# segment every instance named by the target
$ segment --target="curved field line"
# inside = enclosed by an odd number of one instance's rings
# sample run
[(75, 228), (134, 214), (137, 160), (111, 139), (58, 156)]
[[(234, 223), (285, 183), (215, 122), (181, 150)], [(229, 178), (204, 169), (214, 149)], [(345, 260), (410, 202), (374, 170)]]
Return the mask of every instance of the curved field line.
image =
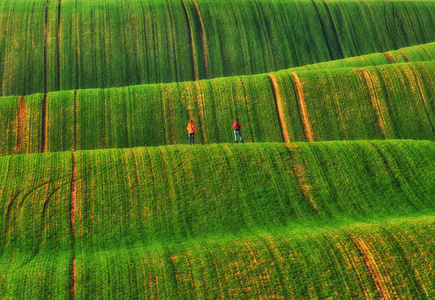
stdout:
[(205, 120), (204, 112), (205, 114), (204, 105), (204, 92), (200, 81), (196, 82), (194, 82), (194, 85), (196, 94), (195, 96), (197, 104), (198, 110), (198, 124), (200, 128), (200, 132), (202, 141), (200, 142), (205, 143), (207, 142), (207, 138), (206, 131), (203, 125), (203, 120)]
[(251, 115), (249, 107), (248, 98), (246, 91), (246, 89), (244, 81), (242, 77), (239, 77), (239, 79), (242, 85), (244, 92), (245, 103), (247, 111), (249, 121), (250, 127), (249, 125), (251, 140), (252, 138), (252, 142), (255, 142), (254, 135), (252, 131), (252, 122)]
[(60, 91), (61, 87), (60, 88), (61, 60), (61, 0), (59, 0), (58, 9), (58, 31), (57, 38), (58, 43), (57, 64), (57, 90)]
[[(426, 287), (423, 279), (414, 262), (410, 261), (409, 265), (409, 269), (410, 271), (411, 269), (414, 274), (416, 280), (419, 284), (428, 299), (430, 299), (430, 296)], [(396, 233), (391, 232), (390, 235), (395, 239), (394, 243), (396, 251), (400, 251), (400, 250), (399, 246), (398, 248), (396, 242), (401, 243), (402, 240), (403, 242), (403, 238), (407, 239), (406, 238), (400, 231), (396, 231), (398, 232)], [(408, 257), (413, 254), (409, 252), (403, 247), (403, 249), (405, 252), (406, 257)], [(423, 252), (422, 258), (423, 256), (427, 262), (427, 260), (425, 256)], [(413, 241), (413, 237), (410, 237), (412, 242)], [(421, 255), (421, 249), (419, 249)]]
[(283, 137), (284, 142), (290, 142), (289, 137), (287, 127), (286, 128), (285, 116), (282, 105), (281, 97), (280, 96), (278, 84), (276, 79), (274, 75), (270, 74), (269, 76), (271, 80), (273, 89), (274, 91), (274, 95), (275, 103), (277, 108), (279, 120)]
[(390, 65), (391, 63), (392, 65), (392, 62), (390, 58), (387, 54), (388, 53), (382, 53), (385, 57)]
[(47, 94), (44, 93), (42, 99), (42, 114), (41, 137), (41, 152), (44, 153), (46, 152), (47, 146), (47, 138), (46, 140), (47, 132), (47, 125), (46, 127), (47, 121)]
[(428, 53), (426, 49), (421, 45), (418, 46), (425, 52), (425, 53), (429, 59), (429, 61), (432, 61), (432, 58), (431, 57)]
[(404, 58), (406, 62), (409, 62), (409, 60), (404, 52), (400, 50), (397, 51), (404, 57)]
[[(310, 0), (313, 5), (315, 9), (317, 17), (318, 17), (320, 25), (321, 25), (323, 36), (324, 39), (328, 50), (329, 55), (329, 59), (332, 60), (333, 58), (331, 47), (329, 40), (326, 33), (325, 26), (320, 15), (318, 8), (314, 0)], [(324, 1), (323, 3), (325, 4)]]
[(333, 28), (334, 36), (335, 40), (336, 40), (340, 56), (343, 58), (345, 57), (343, 51), (340, 41), (337, 31), (337, 27), (334, 21), (332, 14), (328, 5), (324, 0), (321, 0), (323, 3), (326, 9), (330, 20)]
[(380, 128), (382, 134), (384, 138), (385, 139), (389, 138), (389, 136), (386, 129), (386, 123), (382, 110), (379, 99), (376, 94), (376, 93), (372, 79), (371, 80), (372, 75), (371, 75), (369, 70), (362, 68), (362, 72), (368, 88), (372, 105), (378, 117), (378, 124)]
[(76, 279), (77, 275), (76, 268), (76, 260), (74, 257), (72, 264), (72, 284), (71, 293), (72, 299), (75, 299), (77, 285), (76, 287)]
[(19, 100), (19, 109), (17, 121), (18, 122), (17, 127), (17, 144), (16, 151), (18, 152), (21, 150), (23, 134), (23, 128), (22, 123), (23, 125), (24, 109), (24, 98), (22, 95)]
[(419, 91), (421, 98), (423, 101), (425, 111), (428, 121), (431, 126), (433, 132), (434, 131), (435, 133), (435, 128), (431, 121), (427, 106), (426, 98), (423, 91), (420, 81), (418, 78), (416, 71), (412, 65), (409, 65), (409, 69), (410, 68), (413, 75), (418, 86)]
[(311, 206), (318, 216), (320, 216), (320, 213), (318, 209), (310, 192), (311, 186), (310, 186), (307, 178), (302, 175), (302, 169), (299, 164), (294, 154), (293, 153), (297, 147), (296, 145), (295, 148), (291, 148), (287, 143), (286, 145), (284, 145), (289, 152), (292, 159), (292, 169), (297, 181), (300, 188), (300, 190), (305, 199), (307, 199)]
[(299, 105), (300, 105), (302, 117), (302, 121), (303, 121), (306, 138), (308, 142), (312, 142), (313, 141), (311, 128), (310, 127), (310, 123), (308, 117), (307, 111), (306, 104), (304, 100), (304, 97), (300, 80), (296, 73), (292, 73), (292, 77), (293, 77), (298, 94)]
[(364, 292), (365, 297), (366, 299), (370, 299), (369, 294), (368, 296), (367, 290), (364, 284), (364, 282), (359, 271), (355, 262), (354, 257), (344, 242), (337, 234), (332, 234), (340, 241), (340, 245), (345, 249), (346, 253), (348, 256), (350, 266), (353, 268), (358, 276), (359, 282)]
[(78, 19), (78, 3), (76, 0), (75, 5), (75, 67), (76, 85), (76, 89), (79, 89), (79, 56), (80, 52), (79, 47), (79, 38)]
[(76, 209), (77, 195), (77, 178), (76, 157), (76, 152), (72, 152), (72, 165), (71, 182), (70, 201), (71, 213), (70, 211), (71, 223), (71, 227), (73, 238), (75, 235), (75, 227), (76, 215), (77, 207)]
[(194, 79), (196, 82), (198, 79), (198, 75), (197, 66), (195, 58), (195, 54), (194, 41), (193, 37), (192, 26), (189, 16), (186, 4), (185, 3), (183, 0), (180, 0), (183, 6), (188, 23), (190, 40), (191, 44), (192, 62), (193, 67)]
[(199, 7), (196, 1), (194, 0), (193, 1), (194, 3), (198, 14), (201, 26), (202, 36), (203, 47), (205, 64), (206, 69), (206, 73), (207, 79), (210, 79), (209, 69), (208, 65), (207, 52), (207, 46), (206, 39), (205, 30), (202, 17), (200, 12)]
[(378, 291), (380, 299), (390, 299), (392, 298), (388, 289), (385, 283), (387, 278), (384, 278), (379, 270), (377, 263), (370, 250), (362, 239), (354, 236), (350, 236), (352, 240), (363, 257), (366, 265), (370, 273)]
[(44, 24), (44, 30), (43, 49), (43, 93), (45, 94), (47, 91), (47, 43), (48, 39), (47, 34), (48, 12), (48, 10), (49, 0), (47, 0), (46, 3), (45, 9)]
[(73, 139), (74, 137), (73, 145), (74, 149), (72, 150), (76, 151), (77, 149), (77, 90), (75, 90), (74, 93), (74, 116)]
[[(175, 79), (177, 83), (178, 81), (178, 71), (177, 62), (176, 49), (175, 36), (174, 25), (173, 16), (168, 0), (167, 1), (167, 7), (169, 14), (170, 18), (171, 30), (171, 35), (173, 47), (174, 57), (175, 75)], [(137, 44), (137, 40), (136, 38), (136, 42)], [(139, 48), (138, 45), (137, 48)]]

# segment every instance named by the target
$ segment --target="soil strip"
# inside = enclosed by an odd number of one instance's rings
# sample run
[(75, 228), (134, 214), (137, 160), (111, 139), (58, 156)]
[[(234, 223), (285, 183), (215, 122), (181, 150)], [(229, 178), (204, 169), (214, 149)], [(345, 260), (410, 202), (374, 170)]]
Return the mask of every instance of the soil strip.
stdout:
[(288, 143), (290, 141), (289, 138), (288, 132), (285, 121), (281, 98), (280, 96), (278, 84), (276, 78), (273, 74), (270, 74), (269, 76), (271, 80), (273, 89), (274, 91), (274, 95), (275, 103), (278, 113), (279, 120), (282, 133), (284, 142)]
[(382, 109), (374, 87), (374, 84), (371, 78), (371, 75), (369, 71), (370, 70), (362, 69), (362, 72), (368, 88), (372, 105), (378, 117), (378, 124), (380, 128), (382, 136), (386, 139), (390, 137), (389, 136), (386, 129), (386, 123), (385, 119), (383, 115)]
[(77, 175), (76, 158), (76, 154), (75, 150), (72, 154), (72, 165), (71, 182), (70, 197), (71, 217), (71, 228), (73, 236), (75, 236), (75, 231), (76, 211), (77, 191), (77, 183), (76, 185), (77, 179)]
[(390, 299), (392, 298), (388, 289), (385, 283), (385, 280), (380, 271), (376, 261), (372, 254), (370, 250), (362, 239), (358, 237), (352, 236), (350, 237), (354, 243), (363, 257), (366, 265), (370, 273), (378, 291), (380, 299)]
[(76, 276), (77, 278), (76, 269), (76, 260), (74, 257), (72, 264), (72, 283), (71, 296), (73, 300), (75, 299), (76, 293)]
[(390, 65), (391, 63), (392, 65), (392, 62), (390, 58), (387, 53), (382, 53), (385, 57)]
[(304, 100), (304, 97), (300, 80), (296, 73), (292, 73), (292, 77), (293, 77), (298, 94), (298, 98), (300, 107), (301, 108), (302, 120), (304, 125), (305, 135), (308, 142), (312, 142), (313, 141), (311, 128), (310, 127), (310, 123), (308, 117), (307, 111), (306, 104)]
[(311, 206), (318, 216), (320, 216), (320, 213), (315, 203), (312, 195), (310, 191), (311, 187), (308, 180), (302, 173), (302, 169), (299, 162), (298, 162), (294, 153), (292, 152), (297, 151), (298, 151), (298, 148), (293, 148), (288, 145), (285, 145), (285, 146), (289, 152), (291, 157), (292, 157), (292, 169), (295, 176), (298, 182), (301, 192), (305, 199), (307, 199)]
[(403, 51), (398, 50), (398, 51), (404, 58), (406, 62), (409, 62), (409, 60), (406, 55)]

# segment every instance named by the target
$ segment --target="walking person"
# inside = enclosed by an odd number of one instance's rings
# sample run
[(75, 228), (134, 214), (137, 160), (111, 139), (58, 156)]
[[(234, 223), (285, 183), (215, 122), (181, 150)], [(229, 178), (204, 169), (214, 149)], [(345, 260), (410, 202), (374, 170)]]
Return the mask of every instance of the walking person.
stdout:
[(233, 128), (234, 132), (235, 142), (238, 143), (237, 139), (237, 135), (238, 135), (241, 143), (244, 143), (240, 132), (241, 128), (241, 125), (239, 121), (238, 122), (238, 118), (236, 118), (234, 123), (233, 124)]
[(187, 126), (187, 130), (189, 135), (189, 145), (194, 145), (194, 135), (196, 128), (195, 123), (194, 125), (193, 120), (190, 120), (190, 121)]

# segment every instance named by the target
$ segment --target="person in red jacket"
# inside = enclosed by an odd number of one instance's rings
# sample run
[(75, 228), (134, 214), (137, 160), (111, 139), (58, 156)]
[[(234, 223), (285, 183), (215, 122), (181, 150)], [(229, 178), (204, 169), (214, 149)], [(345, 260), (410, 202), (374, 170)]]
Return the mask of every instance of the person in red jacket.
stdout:
[(194, 125), (193, 120), (190, 120), (190, 121), (187, 126), (187, 130), (189, 135), (189, 145), (194, 145), (194, 135), (196, 128), (195, 123)]
[(237, 134), (239, 137), (242, 144), (243, 142), (243, 140), (240, 132), (241, 128), (241, 125), (237, 118), (236, 117), (234, 124), (233, 122), (233, 127), (235, 140), (236, 144), (238, 142), (237, 139)]

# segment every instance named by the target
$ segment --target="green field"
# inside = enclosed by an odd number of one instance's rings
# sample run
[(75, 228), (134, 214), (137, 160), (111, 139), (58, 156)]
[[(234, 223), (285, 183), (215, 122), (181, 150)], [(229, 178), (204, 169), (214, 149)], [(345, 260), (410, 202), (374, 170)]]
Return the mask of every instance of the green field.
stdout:
[[(129, 297), (197, 298), (274, 296), (287, 298), (368, 295), (373, 297), (382, 293), (396, 294), (429, 295), (434, 294), (432, 270), (434, 245), (433, 239), (435, 203), (434, 169), (435, 146), (432, 141), (387, 141), (332, 142), (283, 144), (275, 143), (238, 145), (178, 146), (101, 150), (10, 156), (0, 158), (0, 172), (4, 189), (0, 192), (2, 254), (0, 264), (2, 272), (0, 283), (1, 294), (8, 298), (68, 297), (72, 292), (72, 269), (75, 265), (75, 296), (84, 299), (96, 297)], [(375, 278), (384, 281), (379, 286)]]
[(227, 76), (255, 74), (378, 52), (383, 52), (424, 43), (435, 42), (435, 5), (433, 1), (397, 1), (275, 0), (271, 1), (261, 0), (218, 1), (200, 0), (136, 0), (127, 2), (115, 0), (48, 0), (0, 0), (0, 9), (0, 96), (23, 95), (63, 90), (116, 87), (150, 83), (168, 83)]
[[(197, 125), (197, 143), (227, 143), (233, 140), (231, 124), (236, 116), (242, 124), (245, 140), (251, 142), (282, 142), (348, 140), (402, 139), (435, 140), (435, 98), (433, 76), (435, 72), (435, 62), (402, 63), (352, 68), (327, 68), (321, 67), (311, 70), (288, 70), (267, 74), (168, 84), (131, 86), (122, 88), (94, 89), (48, 93), (46, 99), (46, 116), (42, 121), (41, 111), (44, 98), (41, 94), (22, 97), (0, 97), (0, 118), (6, 120), (0, 124), (4, 128), (0, 142), (0, 154), (47, 152), (180, 144), (187, 143), (186, 125), (189, 119), (194, 119)], [(20, 104), (24, 112), (19, 116)]]
[[(0, 299), (408, 299), (435, 299), (435, 1), (427, 0), (61, 0), (0, 0)], [(233, 119), (240, 119), (244, 144), (234, 144)], [(189, 146), (186, 125), (191, 118), (196, 123), (195, 146)]]

